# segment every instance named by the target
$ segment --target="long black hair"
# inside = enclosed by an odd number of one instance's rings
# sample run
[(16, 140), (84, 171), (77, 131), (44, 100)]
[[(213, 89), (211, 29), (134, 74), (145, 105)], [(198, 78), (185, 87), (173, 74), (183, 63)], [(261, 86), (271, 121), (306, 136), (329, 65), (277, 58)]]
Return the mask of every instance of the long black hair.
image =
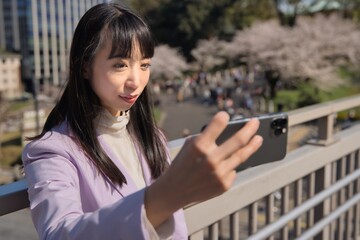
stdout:
[[(121, 185), (127, 182), (123, 174), (110, 159), (101, 147), (96, 135), (96, 131), (93, 121), (100, 111), (101, 107), (100, 100), (91, 88), (89, 80), (84, 78), (84, 69), (91, 65), (96, 53), (109, 38), (112, 43), (111, 54), (115, 53), (127, 59), (132, 55), (134, 41), (138, 44), (143, 58), (152, 58), (154, 53), (154, 42), (148, 27), (141, 18), (122, 5), (114, 3), (104, 3), (95, 6), (88, 10), (80, 20), (75, 30), (70, 51), (70, 66), (68, 80), (65, 86), (64, 91), (59, 100), (49, 115), (41, 134), (31, 139), (39, 139), (47, 132), (64, 121), (66, 121), (74, 134), (78, 143), (100, 172), (104, 174), (115, 183)], [(130, 120), (127, 128), (132, 137), (138, 144), (149, 165), (153, 178), (158, 178), (168, 165), (165, 147), (165, 139), (156, 125), (153, 114), (151, 99), (146, 86), (144, 90), (130, 110)]]

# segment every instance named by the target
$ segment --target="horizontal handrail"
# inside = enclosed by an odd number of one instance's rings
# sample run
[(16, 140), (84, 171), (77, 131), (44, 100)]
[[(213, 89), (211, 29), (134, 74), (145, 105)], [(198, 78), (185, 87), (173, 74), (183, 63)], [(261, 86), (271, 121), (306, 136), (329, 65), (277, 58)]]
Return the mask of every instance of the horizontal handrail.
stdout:
[(20, 210), (29, 206), (28, 194), (27, 191), (27, 184), (25, 179), (2, 186), (0, 186), (0, 216), (16, 211)]
[(288, 112), (289, 120), (289, 126), (293, 126), (297, 125), (324, 117), (342, 111), (351, 109), (360, 106), (360, 94), (352, 96), (323, 103), (313, 105), (301, 108), (294, 110)]
[(219, 196), (204, 202), (193, 205), (185, 210), (185, 214), (190, 234), (194, 233), (229, 215), (238, 210), (241, 209), (263, 197), (274, 192), (282, 187), (287, 185), (315, 171), (340, 158), (347, 154), (359, 149), (360, 129), (360, 124), (348, 129), (337, 133), (336, 136), (340, 140), (335, 143), (326, 147), (314, 145), (306, 145), (287, 154), (284, 160), (266, 164), (238, 173), (234, 186), (227, 192)]

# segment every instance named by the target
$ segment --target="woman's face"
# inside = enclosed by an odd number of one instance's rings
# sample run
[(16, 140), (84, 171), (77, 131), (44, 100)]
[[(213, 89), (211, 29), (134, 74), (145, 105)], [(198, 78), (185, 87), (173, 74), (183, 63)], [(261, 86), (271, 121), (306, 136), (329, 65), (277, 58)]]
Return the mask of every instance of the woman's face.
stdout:
[(113, 116), (120, 116), (120, 111), (124, 111), (130, 109), (144, 89), (148, 82), (150, 74), (150, 59), (143, 59), (137, 43), (133, 48), (133, 52), (130, 58), (110, 57), (109, 58), (112, 46), (110, 41), (107, 41), (101, 49), (97, 53), (94, 58), (90, 69), (88, 69), (90, 82), (92, 89), (99, 98), (102, 104)]

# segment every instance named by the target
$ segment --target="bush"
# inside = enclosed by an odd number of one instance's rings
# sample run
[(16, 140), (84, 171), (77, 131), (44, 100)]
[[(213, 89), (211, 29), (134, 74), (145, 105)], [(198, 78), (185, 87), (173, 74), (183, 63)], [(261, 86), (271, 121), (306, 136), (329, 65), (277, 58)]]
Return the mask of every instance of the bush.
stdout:
[[(299, 92), (296, 90), (282, 90), (277, 92), (277, 95), (274, 101), (276, 106), (280, 106), (280, 104), (283, 108), (282, 111), (287, 111), (292, 110), (297, 108), (297, 104), (299, 96)], [(278, 111), (280, 110), (278, 109), (277, 109)]]
[(299, 98), (297, 103), (297, 107), (299, 108), (315, 104), (322, 102), (322, 96), (321, 92), (318, 88), (313, 86), (309, 84), (301, 84), (298, 86), (299, 94)]

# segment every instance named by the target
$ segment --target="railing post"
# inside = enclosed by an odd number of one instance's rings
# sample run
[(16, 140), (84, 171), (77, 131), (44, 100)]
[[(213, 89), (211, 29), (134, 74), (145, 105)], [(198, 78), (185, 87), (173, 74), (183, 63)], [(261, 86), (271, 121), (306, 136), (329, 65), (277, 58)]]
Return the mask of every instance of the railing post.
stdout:
[[(274, 197), (273, 192), (266, 197), (266, 226), (274, 221)], [(266, 239), (270, 240), (274, 240), (274, 236), (271, 236)]]
[[(290, 204), (290, 199), (289, 195), (290, 191), (289, 185), (286, 186), (281, 189), (281, 215), (284, 215), (288, 213), (289, 212)], [(283, 240), (288, 240), (289, 238), (289, 228), (287, 225), (283, 227), (281, 231), (281, 235), (280, 239)]]
[[(315, 188), (315, 192), (317, 193), (322, 191), (323, 190), (328, 188), (331, 184), (331, 173), (332, 175), (331, 167), (331, 163), (325, 166), (317, 171), (316, 172), (315, 181), (316, 183)], [(330, 198), (327, 198), (320, 204), (315, 208), (314, 219), (315, 223), (326, 217), (331, 211), (331, 209)], [(321, 240), (330, 239), (330, 227), (326, 226), (321, 233), (317, 235), (314, 239), (317, 240)]]
[(317, 121), (318, 131), (318, 138), (313, 140), (310, 140), (309, 143), (324, 146), (326, 146), (334, 143), (336, 140), (333, 135), (334, 129), (335, 117), (336, 119), (335, 113), (332, 113), (328, 115), (318, 119)]
[(248, 232), (249, 236), (255, 233), (258, 229), (257, 219), (258, 217), (258, 202), (254, 202), (250, 204), (249, 209), (249, 220), (248, 218), (249, 225)]
[(240, 239), (240, 234), (239, 236), (240, 230), (240, 217), (239, 212), (236, 212), (230, 215), (230, 238), (233, 239)]
[(218, 239), (219, 237), (219, 224), (217, 223), (212, 224), (209, 228), (209, 239), (214, 240)]
[[(295, 197), (294, 195), (295, 206), (297, 206), (301, 205), (302, 201), (302, 187), (303, 189), (302, 183), (302, 179), (300, 179), (296, 181), (295, 186)], [(301, 217), (300, 217), (295, 220), (295, 224), (294, 228), (295, 236), (297, 237), (301, 235), (301, 225), (302, 221)]]

